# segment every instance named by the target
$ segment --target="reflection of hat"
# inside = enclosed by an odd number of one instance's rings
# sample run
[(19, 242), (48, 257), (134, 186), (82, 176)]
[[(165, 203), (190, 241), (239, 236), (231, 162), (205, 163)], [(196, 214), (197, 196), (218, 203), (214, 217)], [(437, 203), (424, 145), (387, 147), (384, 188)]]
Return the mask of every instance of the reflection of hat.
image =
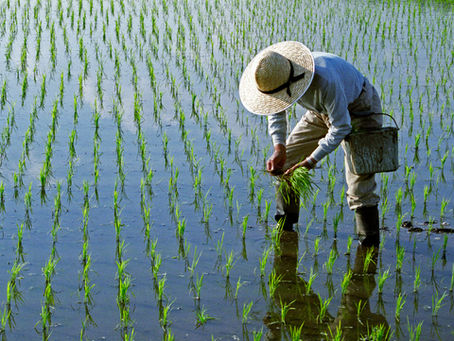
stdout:
[(259, 52), (251, 61), (244, 71), (239, 84), (239, 93), (241, 101), (247, 110), (255, 114), (270, 115), (285, 110), (300, 98), (307, 90), (312, 80), (314, 72), (314, 60), (310, 51), (306, 46), (299, 42), (293, 41), (284, 41), (272, 45)]

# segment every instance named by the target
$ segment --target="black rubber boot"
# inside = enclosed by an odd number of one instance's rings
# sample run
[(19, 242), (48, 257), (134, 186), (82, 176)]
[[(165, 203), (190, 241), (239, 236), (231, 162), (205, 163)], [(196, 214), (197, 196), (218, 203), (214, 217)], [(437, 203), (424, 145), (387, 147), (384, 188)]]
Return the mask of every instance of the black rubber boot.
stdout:
[(360, 244), (366, 247), (374, 246), (378, 247), (380, 242), (379, 225), (379, 219), (378, 206), (371, 206), (369, 207), (360, 207), (355, 210), (356, 232), (360, 240)]
[(289, 193), (282, 194), (277, 183), (275, 187), (276, 193), (276, 207), (275, 220), (280, 224), (282, 224), (282, 228), (289, 231), (293, 230), (293, 224), (297, 223), (299, 218), (299, 208), (300, 210), (299, 202), (299, 198), (293, 192)]

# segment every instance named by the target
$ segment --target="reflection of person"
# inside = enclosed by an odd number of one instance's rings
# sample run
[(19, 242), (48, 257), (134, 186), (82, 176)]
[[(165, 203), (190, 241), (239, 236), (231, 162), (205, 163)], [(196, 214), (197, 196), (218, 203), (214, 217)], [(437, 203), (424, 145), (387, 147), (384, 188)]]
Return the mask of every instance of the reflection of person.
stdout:
[[(285, 318), (285, 328), (299, 328), (302, 324), (301, 339), (318, 340), (324, 335), (335, 335), (336, 329), (340, 322), (344, 340), (357, 340), (375, 326), (382, 325), (387, 329), (388, 325), (384, 316), (372, 313), (370, 309), (369, 299), (375, 287), (376, 250), (372, 249), (373, 255), (372, 260), (365, 269), (364, 264), (368, 248), (358, 245), (352, 277), (343, 294), (336, 318), (334, 318), (327, 312), (325, 317), (321, 321), (318, 317), (320, 312), (320, 303), (318, 295), (312, 291), (306, 294), (307, 282), (297, 275), (298, 251), (298, 234), (294, 231), (283, 231), (280, 240), (281, 253), (274, 256), (273, 268), (277, 276), (281, 276), (281, 280), (278, 285), (273, 297), (273, 301), (269, 311), (264, 319), (268, 331), (266, 335), (268, 340), (281, 340), (283, 333), (280, 313), (282, 305), (290, 305), (290, 309)], [(358, 317), (357, 308), (360, 303), (362, 308)]]
[[(376, 90), (362, 74), (352, 65), (343, 59), (332, 54), (320, 52), (310, 52), (308, 48), (299, 42), (287, 41), (271, 45), (257, 54), (249, 64), (242, 75), (239, 87), (240, 98), (246, 109), (256, 114), (268, 115), (269, 132), (274, 143), (274, 152), (267, 162), (267, 170), (274, 175), (284, 172), (288, 174), (298, 167), (312, 168), (325, 156), (337, 148), (352, 129), (381, 127), (383, 117), (371, 113), (381, 113), (380, 100)], [(374, 193), (376, 186), (374, 174), (364, 175), (354, 175), (346, 162), (347, 198), (350, 209), (355, 210), (357, 225), (357, 232), (363, 245), (379, 245), (378, 195)], [(277, 203), (276, 220), (284, 220), (284, 228), (289, 229), (298, 221), (299, 211), (299, 199), (289, 194), (284, 196), (292, 199), (285, 202), (281, 193), (277, 191)], [(286, 139), (287, 119), (285, 110), (296, 102), (308, 110)]]
[(306, 295), (307, 283), (302, 278), (297, 275), (298, 251), (298, 233), (295, 231), (282, 231), (280, 242), (280, 253), (276, 253), (274, 257), (273, 268), (277, 276), (281, 276), (281, 280), (278, 285), (273, 297), (274, 303), (264, 320), (265, 323), (268, 328), (267, 340), (281, 340), (282, 336), (281, 311), (281, 305), (291, 305), (284, 320), (287, 327), (298, 328), (303, 324), (301, 335), (302, 339), (320, 339), (320, 334), (328, 332), (328, 325), (335, 319), (327, 313), (324, 319), (320, 322), (318, 318), (320, 311), (320, 303), (317, 294), (311, 291)]
[[(371, 313), (369, 299), (376, 285), (375, 278), (377, 259), (377, 249), (373, 249), (358, 245), (352, 276), (342, 297), (341, 303), (335, 320), (331, 327), (332, 332), (341, 323), (342, 334), (345, 340), (358, 340), (371, 332), (374, 327), (382, 325), (385, 331), (389, 331), (389, 326), (384, 316), (380, 314)], [(371, 261), (365, 264), (367, 252), (372, 252)]]

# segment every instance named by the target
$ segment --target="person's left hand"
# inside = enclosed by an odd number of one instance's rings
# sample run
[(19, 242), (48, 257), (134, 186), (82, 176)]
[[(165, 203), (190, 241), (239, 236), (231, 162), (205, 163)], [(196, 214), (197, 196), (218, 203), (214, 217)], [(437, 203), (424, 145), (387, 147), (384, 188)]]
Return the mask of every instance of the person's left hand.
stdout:
[[(309, 170), (315, 167), (315, 166), (317, 162), (316, 160), (310, 157), (309, 157), (296, 164), (287, 170), (284, 174), (285, 175), (289, 175), (295, 170), (300, 167), (304, 167), (308, 169)], [(308, 160), (309, 159), (311, 160)]]

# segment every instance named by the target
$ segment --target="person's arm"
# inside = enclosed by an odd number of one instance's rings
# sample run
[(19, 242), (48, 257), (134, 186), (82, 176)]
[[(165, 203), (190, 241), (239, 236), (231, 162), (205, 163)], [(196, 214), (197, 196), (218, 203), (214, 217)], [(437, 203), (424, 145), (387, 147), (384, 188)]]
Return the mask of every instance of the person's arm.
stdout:
[(271, 156), (267, 161), (267, 171), (273, 174), (278, 174), (282, 169), (285, 163), (286, 159), (286, 141), (287, 123), (287, 119), (286, 110), (273, 115), (268, 116), (268, 130), (273, 142), (274, 150), (273, 154)]
[(348, 103), (343, 88), (336, 82), (332, 82), (327, 88), (323, 89), (324, 93), (322, 106), (329, 119), (331, 126), (328, 130), (328, 133), (319, 141), (319, 145), (310, 156), (317, 162), (337, 148), (341, 142), (352, 130), (350, 115), (348, 109)]
[(347, 107), (348, 105), (343, 88), (336, 82), (334, 81), (329, 84), (325, 85), (323, 89), (319, 90), (323, 92), (321, 105), (324, 113), (328, 115), (331, 126), (328, 130), (328, 133), (318, 143), (318, 147), (304, 160), (287, 170), (285, 174), (288, 175), (296, 169), (300, 167), (304, 167), (308, 169), (314, 168), (319, 161), (328, 154), (335, 150), (341, 142), (351, 131), (351, 121), (349, 112)]

